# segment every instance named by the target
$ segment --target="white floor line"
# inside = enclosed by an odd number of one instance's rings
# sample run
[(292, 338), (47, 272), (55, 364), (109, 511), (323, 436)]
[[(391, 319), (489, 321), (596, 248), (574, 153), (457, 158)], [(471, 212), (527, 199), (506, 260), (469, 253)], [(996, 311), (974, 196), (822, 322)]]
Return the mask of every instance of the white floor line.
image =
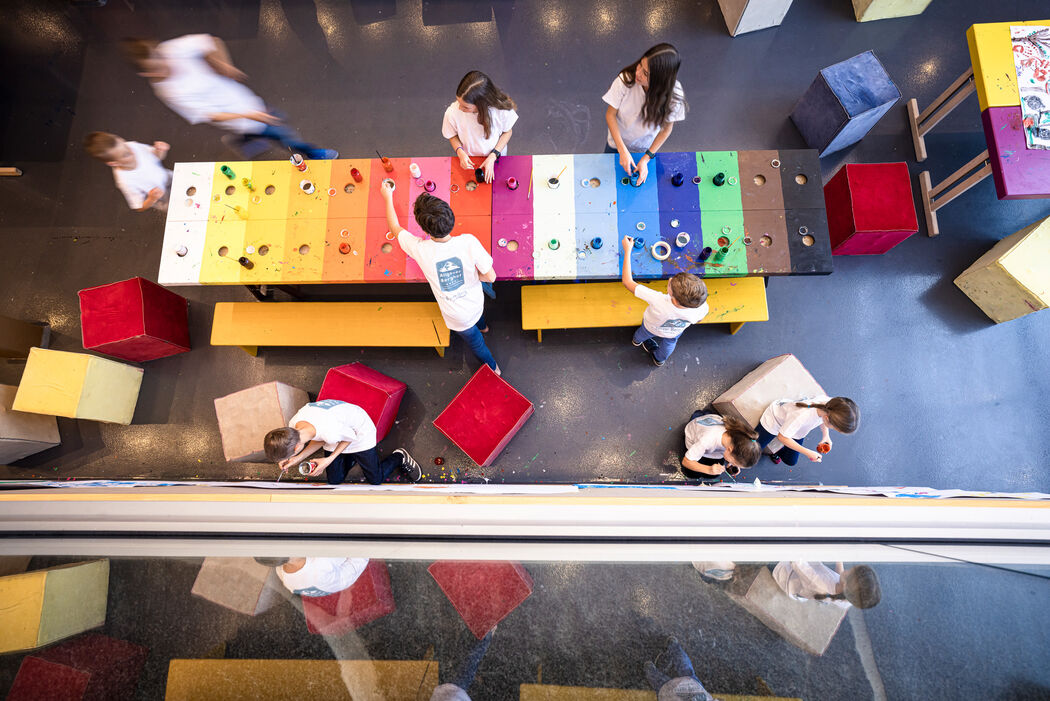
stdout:
[(854, 607), (850, 607), (847, 614), (853, 631), (855, 648), (861, 660), (862, 665), (872, 690), (874, 701), (887, 701), (887, 695), (876, 663), (872, 646), (862, 611)]

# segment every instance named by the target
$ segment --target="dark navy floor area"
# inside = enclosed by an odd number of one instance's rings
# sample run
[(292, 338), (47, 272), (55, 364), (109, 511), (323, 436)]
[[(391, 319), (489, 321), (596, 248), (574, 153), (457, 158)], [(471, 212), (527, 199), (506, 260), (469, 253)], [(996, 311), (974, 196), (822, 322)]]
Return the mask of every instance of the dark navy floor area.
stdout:
[[(350, 157), (382, 150), (385, 155), (443, 155), (451, 150), (440, 134), (440, 119), (461, 75), (482, 68), (517, 101), (521, 117), (510, 145), (511, 153), (601, 152), (605, 135), (601, 97), (618, 70), (659, 40), (675, 43), (685, 59), (680, 77), (692, 111), (666, 144), (668, 150), (794, 148), (806, 146), (787, 115), (821, 68), (873, 48), (902, 92), (924, 107), (970, 65), (964, 32), (974, 22), (1038, 19), (1048, 14), (1045, 1), (935, 0), (922, 16), (857, 24), (846, 0), (797, 0), (780, 27), (731, 39), (715, 2), (506, 2), (488, 3), (285, 1), (172, 3), (112, 0), (103, 8), (76, 9), (65, 1), (8, 3), (0, 11), (4, 70), (0, 122), (0, 161), (23, 168), (22, 178), (0, 178), (0, 314), (52, 323), (54, 349), (81, 350), (76, 290), (138, 275), (156, 279), (164, 216), (129, 212), (106, 169), (81, 151), (83, 135), (98, 128), (140, 141), (168, 140), (171, 162), (228, 158), (216, 128), (188, 125), (162, 105), (123, 59), (118, 43), (124, 36), (210, 32), (225, 39), (252, 87), (305, 135)], [(860, 432), (839, 438), (824, 463), (790, 469), (764, 461), (744, 476), (750, 481), (863, 485), (918, 485), (975, 490), (1050, 491), (1050, 448), (1044, 427), (1050, 422), (1050, 317), (1047, 311), (995, 326), (951, 281), (998, 240), (1050, 213), (1050, 201), (998, 201), (990, 178), (940, 211), (940, 237), (914, 236), (883, 257), (838, 257), (831, 277), (773, 278), (768, 285), (770, 321), (748, 325), (734, 337), (719, 325), (689, 329), (668, 365), (658, 370), (630, 342), (630, 329), (547, 332), (542, 344), (521, 329), (518, 285), (498, 282), (499, 300), (489, 304), (490, 345), (508, 381), (535, 403), (537, 411), (493, 466), (479, 469), (430, 424), (478, 366), (458, 338), (443, 360), (430, 349), (265, 349), (254, 359), (237, 349), (209, 347), (212, 303), (251, 299), (243, 287), (181, 288), (190, 301), (193, 352), (148, 363), (134, 423), (126, 427), (60, 419), (63, 445), (0, 471), (2, 478), (274, 478), (274, 467), (224, 462), (212, 399), (263, 381), (280, 380), (316, 394), (327, 367), (358, 360), (406, 382), (410, 388), (385, 449), (408, 446), (432, 481), (485, 477), (494, 482), (675, 481), (685, 419), (765, 359), (795, 353), (829, 393), (853, 397), (863, 410)], [(907, 161), (914, 175), (928, 166), (936, 183), (984, 149), (977, 98), (972, 96), (929, 135), (927, 164), (915, 163), (902, 100), (857, 146), (823, 160), (824, 182), (845, 162)], [(425, 286), (308, 289), (321, 299), (427, 298)], [(0, 383), (17, 384), (22, 365), (0, 363)]]

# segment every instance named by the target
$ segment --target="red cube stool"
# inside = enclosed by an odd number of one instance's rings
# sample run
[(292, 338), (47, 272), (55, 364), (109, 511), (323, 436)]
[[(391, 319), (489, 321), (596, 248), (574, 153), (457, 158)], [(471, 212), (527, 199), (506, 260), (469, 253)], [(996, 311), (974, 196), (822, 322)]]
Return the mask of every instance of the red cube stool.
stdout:
[(371, 559), (360, 577), (348, 589), (323, 597), (302, 597), (303, 609), (309, 631), (314, 634), (341, 635), (393, 612), (396, 608), (391, 588), (388, 569), (384, 561)]
[(432, 564), (428, 570), (469, 629), (479, 640), (523, 602), (532, 592), (533, 582), (529, 574), (520, 563), (507, 562), (438, 561)]
[(918, 224), (908, 169), (904, 162), (892, 163), (849, 164), (843, 166), (824, 187), (824, 193), (833, 255), (865, 255), (882, 254), (918, 231)]
[(534, 411), (533, 404), (486, 365), (482, 366), (432, 423), (481, 467), (490, 464), (521, 428)]
[(126, 360), (142, 362), (189, 351), (190, 345), (188, 326), (188, 302), (182, 297), (154, 283), (140, 277), (79, 291), (83, 347)]
[(133, 698), (148, 652), (146, 648), (99, 634), (86, 634), (27, 656), (23, 660), (7, 697), (8, 701), (102, 701)]
[(355, 404), (365, 410), (376, 426), (377, 441), (381, 441), (388, 433), (395, 421), (400, 404), (406, 389), (406, 384), (387, 376), (359, 362), (330, 369), (326, 375), (318, 396), (318, 401), (326, 399), (335, 399)]

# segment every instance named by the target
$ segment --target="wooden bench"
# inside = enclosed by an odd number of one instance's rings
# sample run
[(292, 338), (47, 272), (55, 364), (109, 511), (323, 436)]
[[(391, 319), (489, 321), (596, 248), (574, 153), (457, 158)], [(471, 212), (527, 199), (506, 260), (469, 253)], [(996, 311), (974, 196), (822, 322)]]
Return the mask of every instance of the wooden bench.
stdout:
[(391, 347), (433, 347), (441, 357), (450, 342), (450, 333), (435, 302), (250, 302), (246, 303), (216, 303), (210, 344), (218, 346), (239, 346), (254, 357), (259, 346), (350, 346)]
[[(535, 330), (541, 343), (543, 329), (592, 328), (640, 325), (647, 304), (633, 295), (619, 282), (530, 285), (521, 287), (522, 325), (523, 330)], [(730, 323), (730, 333), (735, 334), (746, 322), (769, 320), (764, 279), (757, 277), (719, 278), (705, 280), (708, 291), (709, 312), (700, 323)], [(643, 284), (661, 293), (666, 291), (666, 280)]]

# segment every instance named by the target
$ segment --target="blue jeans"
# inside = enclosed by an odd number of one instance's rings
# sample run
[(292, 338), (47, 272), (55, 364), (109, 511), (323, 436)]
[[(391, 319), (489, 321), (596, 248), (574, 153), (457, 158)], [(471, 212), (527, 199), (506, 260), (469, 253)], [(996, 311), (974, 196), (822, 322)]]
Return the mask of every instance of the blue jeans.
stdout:
[(654, 691), (658, 693), (661, 687), (672, 679), (682, 677), (696, 677), (691, 661), (683, 649), (677, 641), (671, 640), (667, 649), (662, 656), (668, 658), (663, 664), (659, 663), (660, 657), (654, 663), (654, 667), (646, 669), (647, 680)]
[[(781, 458), (782, 461), (789, 466), (795, 466), (800, 456), (799, 452), (785, 446), (776, 452), (775, 455)], [(758, 442), (763, 451), (776, 436), (768, 431), (760, 424), (756, 427), (756, 431), (759, 435)], [(804, 438), (795, 440), (801, 445), (804, 445)]]
[(651, 349), (654, 345), (656, 347), (652, 352), (654, 359), (659, 362), (664, 362), (673, 352), (680, 337), (680, 335), (673, 338), (667, 338), (656, 336), (650, 332), (642, 325), (636, 331), (633, 338), (636, 343), (646, 343)]
[(456, 333), (465, 340), (474, 354), (482, 363), (486, 364), (493, 370), (497, 370), (497, 365), (485, 342), (481, 329), (489, 327), (483, 315), (475, 325), (464, 331), (457, 331)]
[(360, 465), (367, 482), (373, 485), (378, 485), (382, 483), (392, 474), (401, 468), (403, 464), (403, 456), (399, 453), (392, 453), (384, 458), (380, 459), (377, 447), (373, 447), (357, 453), (341, 453), (326, 469), (326, 479), (329, 484), (342, 484), (350, 471), (356, 465)]
[(477, 642), (467, 656), (453, 672), (450, 677), (445, 683), (454, 684), (466, 692), (473, 683), (478, 668), (493, 638), (493, 631), (490, 630), (482, 640)]
[(245, 143), (256, 138), (262, 138), (276, 141), (294, 151), (301, 153), (310, 159), (323, 159), (326, 155), (325, 150), (307, 142), (301, 140), (292, 128), (284, 124), (274, 125), (267, 124), (263, 131), (256, 134), (247, 134), (243, 136)]

